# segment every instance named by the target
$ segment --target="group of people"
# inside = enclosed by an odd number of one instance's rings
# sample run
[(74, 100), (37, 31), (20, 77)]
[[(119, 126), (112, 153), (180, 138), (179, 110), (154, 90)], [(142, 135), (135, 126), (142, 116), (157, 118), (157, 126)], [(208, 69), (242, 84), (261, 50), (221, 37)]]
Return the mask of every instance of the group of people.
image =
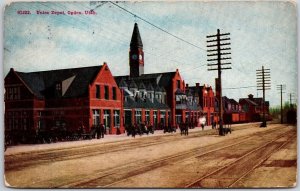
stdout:
[[(91, 132), (87, 133), (89, 134), (87, 135), (91, 138), (89, 139), (97, 137), (97, 139), (104, 138), (105, 131), (105, 127), (104, 124), (100, 123), (100, 124), (93, 126)], [(85, 128), (83, 124), (79, 126), (78, 132), (79, 136), (84, 137), (85, 134), (87, 134), (85, 131)]]
[(145, 133), (146, 134), (152, 133), (153, 135), (154, 131), (153, 127), (151, 123), (147, 123), (146, 121), (143, 123), (135, 123), (131, 125), (126, 125), (125, 127), (127, 134), (127, 136), (132, 135), (130, 136), (135, 137), (136, 134), (139, 134), (140, 136)]
[(97, 125), (96, 128), (97, 139), (104, 138), (105, 131), (105, 127), (104, 124), (100, 123), (102, 124)]

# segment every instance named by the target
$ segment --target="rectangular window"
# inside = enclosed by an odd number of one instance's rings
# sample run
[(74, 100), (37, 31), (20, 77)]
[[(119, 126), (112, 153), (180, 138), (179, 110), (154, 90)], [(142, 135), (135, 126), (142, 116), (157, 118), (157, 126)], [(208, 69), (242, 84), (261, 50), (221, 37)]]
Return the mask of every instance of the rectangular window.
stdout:
[(161, 111), (160, 114), (160, 123), (164, 125), (166, 125), (165, 122), (166, 122), (165, 117), (166, 117), (165, 112), (166, 111)]
[(153, 111), (153, 123), (154, 127), (157, 127), (157, 111)]
[(13, 119), (9, 118), (9, 121), (8, 130), (11, 130), (13, 126)]
[(56, 85), (56, 90), (59, 91), (61, 90), (61, 84), (59, 83), (57, 84)]
[(96, 85), (96, 98), (100, 99), (100, 85)]
[(111, 121), (110, 110), (104, 110), (104, 115), (103, 119), (104, 117), (104, 122), (105, 128), (109, 130), (110, 128)]
[(100, 110), (94, 109), (93, 111), (92, 109), (93, 115), (93, 125), (98, 125), (100, 122)]
[(120, 126), (120, 111), (118, 110), (114, 110), (114, 127), (119, 128)]
[(17, 92), (17, 88), (13, 88), (13, 99), (15, 99), (15, 101), (18, 97)]
[(10, 88), (8, 89), (9, 93), (8, 95), (10, 96), (8, 96), (10, 100), (13, 100), (13, 92), (12, 88)]
[(210, 98), (208, 96), (207, 101), (207, 106), (210, 107)]
[(177, 88), (180, 89), (180, 80), (177, 80)]
[(25, 118), (23, 118), (23, 130), (27, 130), (27, 119)]
[(151, 111), (147, 110), (146, 109), (145, 114), (146, 123), (149, 123), (150, 121), (150, 112)]
[(142, 119), (141, 112), (142, 114), (141, 110), (136, 110), (135, 113), (135, 117), (136, 121), (134, 121), (138, 124), (142, 122)]
[(113, 100), (117, 100), (117, 96), (116, 87), (114, 87), (112, 88), (113, 96)]
[(107, 86), (105, 86), (105, 99), (108, 100), (109, 98), (109, 87)]
[(182, 119), (182, 116), (180, 114), (176, 114), (175, 116), (175, 120), (176, 124), (177, 124), (181, 123)]

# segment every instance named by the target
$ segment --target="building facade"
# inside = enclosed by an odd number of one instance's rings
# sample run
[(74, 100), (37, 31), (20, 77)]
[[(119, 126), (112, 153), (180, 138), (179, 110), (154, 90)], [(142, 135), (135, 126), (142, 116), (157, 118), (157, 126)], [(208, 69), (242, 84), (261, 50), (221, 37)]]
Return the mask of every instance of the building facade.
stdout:
[(106, 128), (106, 133), (110, 134), (123, 133), (124, 129), (121, 116), (123, 115), (123, 102), (121, 90), (118, 87), (106, 63), (100, 66), (67, 69), (25, 73), (16, 71), (12, 68), (5, 78), (5, 131), (16, 136), (20, 134), (26, 135), (19, 139), (26, 139), (27, 136), (33, 135), (35, 131), (40, 131), (58, 129), (65, 129), (71, 131), (75, 131), (82, 125), (87, 133), (96, 125), (103, 123)]
[(263, 114), (264, 111), (267, 120), (270, 119), (269, 110), (269, 102), (267, 101), (266, 100), (264, 105), (263, 102), (263, 98), (254, 98), (254, 97), (251, 93), (250, 95), (249, 93), (248, 98), (240, 98), (239, 103), (240, 104), (242, 109), (245, 113), (246, 117), (246, 121), (249, 122), (257, 121), (261, 121)]
[(216, 123), (217, 119), (218, 113), (216, 113), (215, 108), (215, 98), (213, 90), (211, 86), (207, 86), (207, 85), (200, 86), (200, 83), (196, 83), (196, 85), (194, 86), (189, 86), (187, 83), (186, 88), (187, 90), (193, 94), (194, 94), (194, 97), (198, 99), (199, 106), (199, 110), (200, 112), (199, 117), (204, 117), (206, 122), (206, 125), (210, 125), (215, 121)]

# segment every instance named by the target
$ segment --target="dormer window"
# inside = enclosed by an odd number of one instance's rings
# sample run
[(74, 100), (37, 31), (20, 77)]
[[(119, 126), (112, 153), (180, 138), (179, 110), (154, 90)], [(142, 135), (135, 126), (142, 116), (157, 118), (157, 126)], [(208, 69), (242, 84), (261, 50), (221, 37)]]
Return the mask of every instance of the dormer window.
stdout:
[(57, 91), (61, 91), (61, 84), (59, 83), (57, 84), (56, 85), (56, 89)]

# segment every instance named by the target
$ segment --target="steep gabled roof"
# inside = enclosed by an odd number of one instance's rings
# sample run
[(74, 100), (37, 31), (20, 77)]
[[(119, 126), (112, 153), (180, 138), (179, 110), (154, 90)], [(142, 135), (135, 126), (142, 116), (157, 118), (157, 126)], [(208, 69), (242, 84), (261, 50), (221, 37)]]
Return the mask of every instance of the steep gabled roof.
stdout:
[(154, 89), (156, 93), (157, 92), (162, 92), (162, 88), (160, 86), (156, 85)]
[(146, 88), (147, 91), (154, 91), (154, 89), (152, 85), (151, 84), (150, 82)]
[(62, 97), (79, 97), (88, 95), (88, 86), (93, 80), (97, 75), (101, 69), (102, 66), (94, 66), (90, 67), (75, 68), (67, 69), (63, 69), (46, 71), (32, 72), (27, 73), (21, 72), (15, 72), (26, 84), (33, 92), (37, 97), (42, 98), (48, 97), (51, 98), (54, 94), (55, 86), (56, 84), (73, 77), (72, 82), (68, 87), (65, 93)]
[(117, 83), (122, 79), (124, 79), (129, 85), (129, 82), (127, 81), (133, 80), (137, 83), (144, 82), (142, 83), (147, 84), (151, 83), (154, 88), (157, 84), (158, 85), (161, 87), (167, 88), (172, 82), (172, 78), (175, 76), (176, 72), (166, 72), (164, 73), (160, 73), (142, 74), (141, 76), (135, 77), (131, 77), (127, 75), (123, 76), (114, 76), (114, 77), (117, 82)]
[(230, 99), (228, 100), (232, 103), (230, 104), (238, 105), (239, 104), (236, 100), (232, 99)]
[(249, 99), (250, 98), (241, 98), (240, 97), (239, 102), (243, 101), (243, 100), (252, 105), (257, 106), (257, 104)]
[(176, 95), (185, 95), (185, 94), (181, 89), (177, 89), (175, 92)]
[(129, 88), (133, 88), (137, 89), (138, 87), (134, 80), (131, 80), (129, 84)]
[(140, 91), (141, 90), (145, 90), (146, 89), (144, 83), (142, 82), (140, 82), (138, 87)]
[(128, 85), (122, 77), (121, 80), (117, 83), (120, 88), (123, 87), (128, 87)]
[(33, 94), (39, 98), (43, 98), (45, 96), (42, 93), (42, 92), (45, 88), (44, 80), (42, 76), (37, 73), (29, 73), (17, 72), (16, 70), (16, 74), (25, 82), (27, 86), (33, 93)]
[(188, 88), (191, 93), (195, 96), (197, 96), (202, 95), (202, 91), (201, 91), (203, 87), (202, 85), (202, 87), (200, 86), (196, 87), (198, 86), (189, 86), (189, 88)]

